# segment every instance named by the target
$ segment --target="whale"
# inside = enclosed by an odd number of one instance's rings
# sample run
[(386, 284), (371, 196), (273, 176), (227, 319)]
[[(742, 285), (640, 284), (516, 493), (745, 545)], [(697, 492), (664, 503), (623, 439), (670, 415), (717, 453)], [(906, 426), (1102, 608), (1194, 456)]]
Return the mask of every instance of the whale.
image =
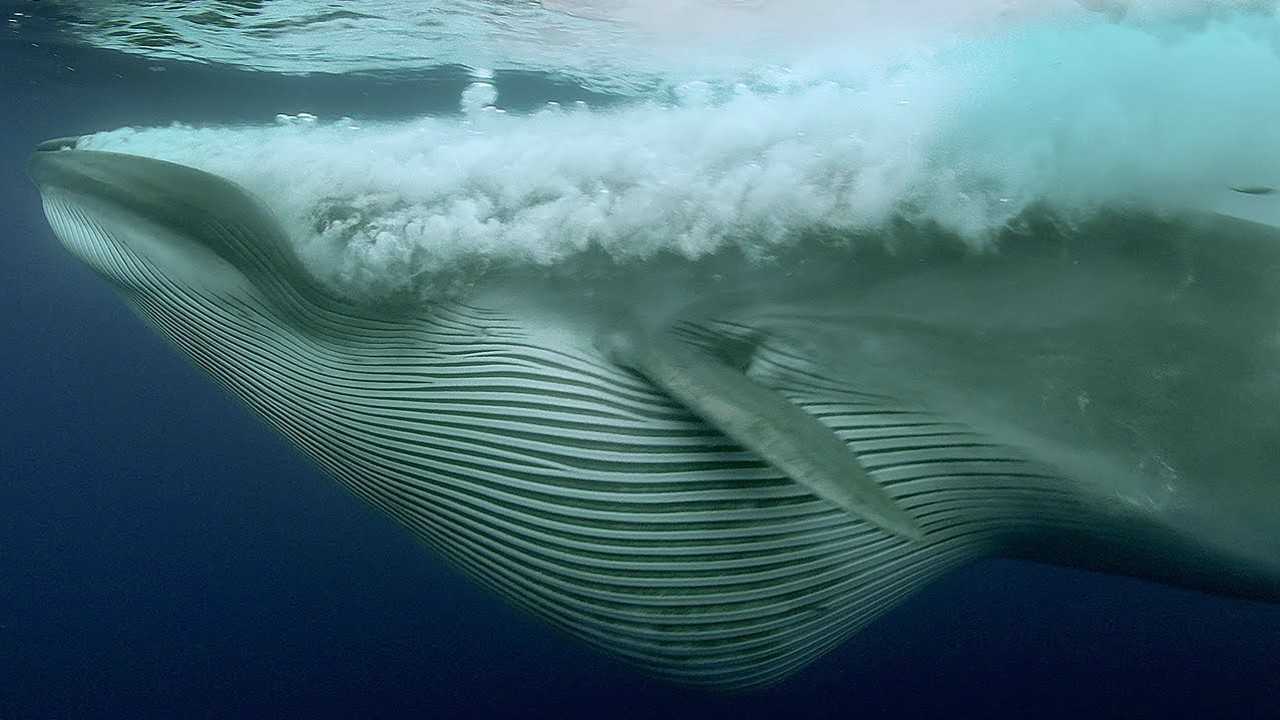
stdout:
[(992, 247), (978, 248), (920, 220), (840, 239), (818, 231), (765, 259), (730, 250), (699, 260), (665, 255), (624, 263), (591, 252), (562, 268), (505, 266), (456, 292), (427, 299), (355, 299), (310, 273), (270, 204), (233, 181), (195, 168), (152, 158), (77, 148), (75, 137), (42, 142), (28, 163), (53, 235), (174, 347), (357, 497), (383, 511), (466, 575), (576, 638), (658, 676), (693, 685), (742, 689), (775, 683), (821, 656), (930, 583), (967, 564), (998, 556), (1136, 577), (1205, 592), (1275, 603), (1280, 595), (1280, 227), (1211, 212), (1108, 209), (1070, 221), (1046, 207), (1011, 224)]

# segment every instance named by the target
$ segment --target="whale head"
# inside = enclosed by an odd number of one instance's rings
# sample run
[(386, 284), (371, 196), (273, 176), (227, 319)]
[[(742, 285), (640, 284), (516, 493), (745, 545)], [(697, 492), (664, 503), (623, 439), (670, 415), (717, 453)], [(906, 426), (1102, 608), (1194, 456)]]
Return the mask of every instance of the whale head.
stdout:
[[(1280, 601), (1280, 282), (1280, 230), (1226, 218), (1107, 220), (975, 258), (935, 239), (908, 251), (867, 250), (782, 285), (753, 284), (752, 297), (691, 303), (655, 317), (583, 308), (572, 292), (521, 281), (406, 310), (361, 305), (330, 293), (306, 271), (267, 205), (233, 182), (193, 168), (136, 156), (81, 150), (66, 139), (43, 144), (29, 164), (55, 235), (191, 359), (359, 497), (380, 508), (473, 577), (564, 630), (658, 674), (699, 685), (748, 686), (776, 681), (836, 645), (912, 592), (960, 564), (991, 556), (1017, 557), (1137, 576), (1218, 593)], [(614, 284), (613, 307), (642, 305), (670, 288), (670, 277)]]

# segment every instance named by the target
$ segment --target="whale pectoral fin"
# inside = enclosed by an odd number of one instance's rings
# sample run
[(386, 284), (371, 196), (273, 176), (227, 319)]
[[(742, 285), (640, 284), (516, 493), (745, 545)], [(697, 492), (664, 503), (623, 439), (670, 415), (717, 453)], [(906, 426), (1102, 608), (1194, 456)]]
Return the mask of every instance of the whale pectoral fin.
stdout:
[(643, 338), (611, 337), (607, 348), (614, 361), (634, 369), (702, 419), (820, 497), (889, 532), (911, 540), (922, 540), (923, 533), (919, 526), (868, 473), (845, 443), (828, 427), (777, 392), (752, 380), (740, 369), (663, 331)]

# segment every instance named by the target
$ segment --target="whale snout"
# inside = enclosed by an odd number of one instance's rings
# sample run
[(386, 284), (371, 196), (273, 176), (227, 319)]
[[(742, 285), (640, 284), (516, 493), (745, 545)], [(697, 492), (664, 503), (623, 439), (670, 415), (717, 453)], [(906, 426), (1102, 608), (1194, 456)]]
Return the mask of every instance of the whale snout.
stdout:
[(82, 136), (66, 136), (49, 139), (38, 144), (34, 149), (36, 153), (75, 149)]
[(66, 137), (47, 140), (36, 145), (28, 161), (27, 170), (33, 182), (43, 191), (48, 187), (59, 184), (60, 179), (68, 177), (69, 166), (75, 163), (68, 163), (65, 155), (75, 154), (67, 151), (74, 151), (79, 137)]
[(40, 143), (30, 158), (27, 171), (42, 194), (45, 212), (54, 233), (74, 255), (117, 285), (165, 298), (169, 288), (272, 297), (290, 301), (328, 299), (327, 293), (314, 282), (295, 255), (287, 236), (267, 206), (237, 183), (199, 169), (159, 159), (129, 154), (83, 149), (77, 137), (67, 137)]

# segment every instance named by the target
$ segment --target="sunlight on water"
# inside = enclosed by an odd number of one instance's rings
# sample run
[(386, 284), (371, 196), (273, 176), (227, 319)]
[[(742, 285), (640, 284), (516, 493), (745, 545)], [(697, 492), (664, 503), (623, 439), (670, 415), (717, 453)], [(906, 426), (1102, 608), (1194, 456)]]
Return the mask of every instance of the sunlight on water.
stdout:
[(358, 4), (296, 0), (214, 0), (194, 9), (189, 3), (140, 0), (110, 3), (87, 0), (60, 0), (75, 16), (74, 30), (92, 45), (161, 58), (205, 61), (285, 73), (417, 70), (445, 65), (545, 72), (571, 77), (592, 89), (625, 92), (650, 89), (672, 79), (735, 80), (759, 70), (761, 65), (801, 65), (818, 49), (845, 57), (904, 54), (924, 44), (997, 32), (1013, 24), (1039, 20), (1070, 22), (1100, 18), (1145, 27), (1169, 22), (1192, 25), (1241, 12), (1272, 14), (1274, 0), (1040, 0), (1036, 2), (920, 0), (890, 3), (867, 0), (798, 0), (788, 3), (753, 0), (461, 0), (446, 3), (369, 0)]

